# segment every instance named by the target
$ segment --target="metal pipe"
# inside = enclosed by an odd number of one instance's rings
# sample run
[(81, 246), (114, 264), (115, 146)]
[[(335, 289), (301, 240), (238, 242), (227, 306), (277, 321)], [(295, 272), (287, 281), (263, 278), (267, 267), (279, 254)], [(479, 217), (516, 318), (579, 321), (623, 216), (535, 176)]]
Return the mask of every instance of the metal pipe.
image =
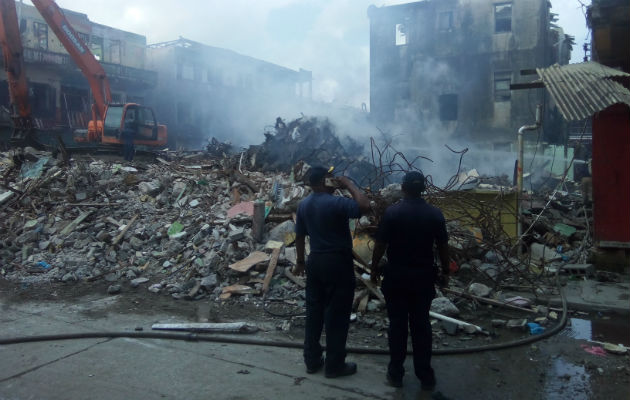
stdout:
[(521, 201), (522, 203), (523, 180), (523, 162), (524, 156), (523, 135), (524, 131), (531, 130), (537, 130), (541, 124), (541, 113), (542, 107), (539, 103), (536, 108), (536, 120), (535, 124), (522, 126), (518, 131), (518, 139), (517, 144), (519, 152), (517, 174), (517, 243), (516, 241), (517, 249), (517, 254), (520, 256), (522, 252), (520, 244), (522, 232), (522, 225), (521, 220), (522, 210)]

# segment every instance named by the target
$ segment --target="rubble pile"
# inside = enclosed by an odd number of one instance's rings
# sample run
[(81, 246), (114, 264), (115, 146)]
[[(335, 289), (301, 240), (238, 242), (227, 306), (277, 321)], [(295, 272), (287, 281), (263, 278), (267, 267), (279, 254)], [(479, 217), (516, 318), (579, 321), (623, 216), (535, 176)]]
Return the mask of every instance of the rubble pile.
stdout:
[[(0, 224), (3, 232), (0, 244), (1, 272), (6, 279), (32, 282), (58, 280), (65, 282), (103, 279), (115, 285), (128, 281), (132, 286), (145, 285), (153, 292), (168, 292), (175, 297), (200, 298), (211, 294), (219, 295), (231, 292), (222, 290), (227, 286), (255, 282), (249, 290), (253, 294), (263, 286), (256, 279), (265, 277), (263, 271), (245, 269), (246, 275), (228, 267), (257, 251), (271, 251), (252, 239), (251, 206), (255, 200), (265, 201), (274, 212), (267, 220), (289, 220), (297, 202), (293, 196), (304, 196), (307, 190), (290, 182), (286, 174), (241, 173), (222, 168), (220, 160), (201, 154), (174, 162), (163, 160), (154, 164), (138, 164), (134, 167), (95, 159), (76, 159), (70, 166), (60, 167), (50, 154), (27, 149), (28, 159), (18, 169), (8, 153), (3, 153), (0, 173), (4, 179), (0, 196)], [(266, 236), (274, 237), (275, 222), (265, 224)], [(279, 255), (278, 265), (287, 265), (287, 257), (284, 252)]]
[(342, 172), (346, 175), (351, 177), (360, 184), (364, 184), (374, 179), (374, 167), (362, 154), (364, 149), (357, 142), (349, 138), (339, 139), (336, 133), (334, 124), (326, 118), (312, 117), (302, 117), (285, 124), (279, 117), (274, 128), (265, 132), (265, 141), (262, 145), (250, 146), (247, 152), (251, 165), (255, 169), (265, 171), (289, 171), (299, 160), (311, 165), (335, 166), (336, 171)]
[[(21, 283), (106, 281), (112, 294), (129, 287), (188, 300), (224, 300), (236, 296), (237, 301), (280, 299), (295, 305), (303, 304), (303, 278), (293, 276), (290, 271), (296, 260), (293, 214), (299, 201), (310, 192), (301, 181), (309, 164), (299, 162), (282, 172), (263, 172), (254, 170), (237, 155), (212, 155), (207, 152), (180, 154), (170, 153), (152, 163), (121, 164), (114, 160), (78, 157), (67, 164), (58, 163), (49, 153), (27, 149), (24, 159), (15, 159), (11, 153), (0, 153), (0, 248), (1, 274), (5, 279)], [(453, 262), (450, 267), (454, 275), (450, 285), (434, 302), (432, 310), (441, 317), (458, 316), (468, 321), (474, 320), (480, 303), (504, 307), (516, 313), (514, 318), (492, 320), (492, 326), (481, 327), (464, 321), (441, 320), (436, 335), (463, 332), (468, 335), (502, 327), (517, 330), (541, 327), (558, 315), (543, 303), (542, 296), (555, 293), (555, 271), (565, 270), (571, 273), (590, 273), (593, 267), (583, 264), (590, 248), (590, 213), (578, 192), (555, 192), (543, 199), (531, 198), (524, 219), (531, 222), (524, 245), (526, 257), (517, 258), (514, 244), (496, 215), (502, 191), (497, 192), (496, 201), (475, 201), (459, 191), (443, 192), (433, 186), (426, 197), (428, 201), (442, 207), (445, 198), (467, 218), (449, 218), (448, 225)], [(383, 309), (384, 301), (379, 289), (369, 282), (369, 253), (361, 253), (357, 241), (363, 240), (369, 252), (369, 237), (385, 207), (401, 198), (400, 185), (394, 184), (369, 193), (374, 213), (353, 223), (358, 284), (356, 291), (353, 316), (368, 326), (385, 328), (384, 318), (372, 317), (368, 314)], [(256, 232), (255, 209), (263, 204), (264, 215), (261, 235)]]

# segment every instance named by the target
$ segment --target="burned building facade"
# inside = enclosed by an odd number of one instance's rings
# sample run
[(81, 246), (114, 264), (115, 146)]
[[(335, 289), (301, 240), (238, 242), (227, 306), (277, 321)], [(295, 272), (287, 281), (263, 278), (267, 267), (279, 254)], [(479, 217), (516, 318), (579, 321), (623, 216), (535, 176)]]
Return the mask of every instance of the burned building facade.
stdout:
[(312, 73), (304, 70), (296, 71), (227, 50), (181, 38), (174, 41), (149, 45), (147, 52), (147, 62), (150, 68), (158, 71), (158, 84), (151, 101), (161, 119), (169, 128), (169, 148), (200, 148), (207, 139), (214, 137), (223, 141), (235, 142), (237, 138), (245, 138), (256, 133), (251, 131), (252, 125), (262, 127), (273, 122), (282, 111), (284, 105), (310, 100), (312, 88)]
[[(18, 2), (16, 5), (24, 54), (24, 61), (29, 84), (29, 101), (31, 105), (35, 124), (40, 128), (68, 127), (73, 128), (85, 128), (90, 118), (93, 99), (88, 82), (47, 23), (35, 7)], [(146, 38), (144, 36), (98, 24), (89, 20), (87, 15), (63, 9), (64, 15), (104, 68), (109, 78), (113, 102), (144, 102), (148, 92), (157, 84), (157, 73), (145, 69)], [(6, 73), (3, 68), (0, 72), (0, 105), (8, 109), (10, 103)]]
[(547, 135), (559, 134), (551, 132), (555, 117), (543, 90), (511, 91), (510, 84), (532, 80), (520, 72), (557, 63), (568, 64), (571, 43), (569, 38), (554, 23), (548, 0), (508, 1), (476, 0), (428, 0), (419, 2), (383, 7), (370, 6), (368, 10), (370, 21), (370, 100), (372, 117), (382, 126), (407, 126), (417, 142), (426, 132), (433, 138), (439, 135), (440, 140), (473, 142), (487, 147), (491, 150), (514, 150), (517, 128), (534, 122), (536, 104), (545, 106), (545, 130)]

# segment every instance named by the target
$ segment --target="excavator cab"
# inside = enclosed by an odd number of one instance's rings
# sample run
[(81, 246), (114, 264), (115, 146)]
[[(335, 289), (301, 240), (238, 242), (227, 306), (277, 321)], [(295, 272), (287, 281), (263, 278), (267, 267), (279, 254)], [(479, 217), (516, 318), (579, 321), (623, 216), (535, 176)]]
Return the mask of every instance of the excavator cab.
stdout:
[(166, 129), (163, 125), (159, 125), (151, 108), (143, 106), (133, 103), (127, 104), (112, 104), (108, 105), (103, 125), (103, 130), (102, 143), (121, 143), (123, 130), (133, 130), (134, 134), (134, 143), (140, 145), (154, 145), (157, 143), (166, 144)]

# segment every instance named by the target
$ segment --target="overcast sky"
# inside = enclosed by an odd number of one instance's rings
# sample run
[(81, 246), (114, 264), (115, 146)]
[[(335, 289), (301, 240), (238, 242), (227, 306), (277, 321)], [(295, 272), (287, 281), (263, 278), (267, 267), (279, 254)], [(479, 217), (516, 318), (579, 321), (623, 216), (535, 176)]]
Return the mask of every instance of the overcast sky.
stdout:
[[(181, 36), (210, 45), (229, 49), (293, 69), (302, 68), (313, 71), (314, 99), (357, 107), (369, 101), (369, 22), (366, 10), (371, 3), (377, 6), (405, 3), (410, 1), (389, 0), (140, 0), (56, 0), (61, 7), (88, 14), (91, 21), (144, 35), (149, 43), (173, 40)], [(588, 34), (581, 3), (590, 4), (590, 0), (552, 0), (552, 12), (559, 14), (559, 25), (576, 38), (572, 62), (580, 62), (583, 56), (582, 46)]]

